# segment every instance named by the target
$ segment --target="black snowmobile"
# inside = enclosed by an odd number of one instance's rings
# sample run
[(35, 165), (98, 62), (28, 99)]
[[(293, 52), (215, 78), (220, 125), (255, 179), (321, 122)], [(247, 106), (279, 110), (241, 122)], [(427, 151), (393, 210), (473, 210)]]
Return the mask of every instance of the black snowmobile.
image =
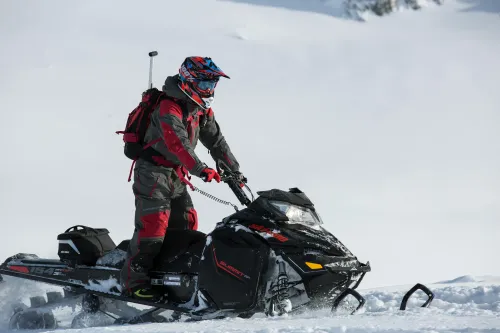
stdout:
[[(64, 295), (53, 293), (45, 298), (32, 298), (32, 309), (18, 309), (11, 320), (11, 328), (53, 328), (54, 318), (35, 310), (74, 299), (81, 301), (84, 314), (104, 312), (114, 318), (114, 323), (130, 323), (158, 321), (157, 313), (172, 309), (172, 320), (177, 320), (183, 315), (195, 320), (240, 316), (246, 319), (259, 312), (272, 316), (308, 309), (329, 307), (335, 310), (343, 299), (351, 294), (359, 303), (353, 308), (352, 314), (364, 305), (365, 300), (356, 290), (366, 273), (371, 270), (369, 263), (363, 264), (334, 236), (325, 229), (313, 204), (303, 192), (296, 188), (285, 191), (276, 189), (259, 192), (258, 198), (252, 201), (230, 176), (224, 178), (245, 208), (225, 218), (208, 234), (193, 230), (169, 228), (154, 270), (150, 272), (151, 285), (165, 295), (159, 303), (124, 297), (119, 284), (119, 272), (124, 263), (128, 241), (123, 241), (117, 247), (105, 229), (96, 229), (83, 226), (73, 226), (58, 236), (60, 260), (41, 259), (31, 254), (18, 254), (7, 259), (0, 267), (0, 274), (53, 284), (64, 287)], [(404, 307), (410, 294), (420, 288), (430, 297), (424, 306), (428, 306), (434, 295), (424, 286), (418, 284), (405, 296)], [(134, 312), (125, 302), (151, 306), (151, 310)], [(72, 327), (79, 327), (78, 320), (74, 321)]]

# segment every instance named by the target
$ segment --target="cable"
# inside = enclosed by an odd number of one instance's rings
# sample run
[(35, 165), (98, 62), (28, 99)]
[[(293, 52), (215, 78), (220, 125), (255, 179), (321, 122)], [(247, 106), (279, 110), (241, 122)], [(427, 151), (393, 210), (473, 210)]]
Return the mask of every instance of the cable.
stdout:
[(195, 186), (193, 186), (194, 190), (203, 195), (219, 203), (226, 205), (231, 206), (238, 212), (239, 210), (237, 206), (228, 201), (223, 200), (217, 197), (202, 190)]

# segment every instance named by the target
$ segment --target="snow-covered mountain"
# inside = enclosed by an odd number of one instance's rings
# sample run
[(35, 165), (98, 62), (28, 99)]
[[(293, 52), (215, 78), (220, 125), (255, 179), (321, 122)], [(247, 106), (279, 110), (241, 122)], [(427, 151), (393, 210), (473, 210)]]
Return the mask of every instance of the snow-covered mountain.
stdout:
[(403, 9), (420, 10), (424, 7), (433, 4), (442, 5), (445, 0), (344, 0), (342, 5), (347, 17), (353, 18), (359, 20), (363, 20), (363, 15), (367, 13), (383, 16), (394, 12)]
[(384, 16), (396, 12), (404, 10), (420, 10), (429, 6), (442, 5), (445, 0), (222, 0), (239, 3), (282, 8), (301, 11), (310, 12), (332, 16), (340, 18), (362, 21), (368, 20), (372, 16)]
[[(166, 76), (175, 73), (186, 55), (210, 56), (232, 78), (219, 83), (213, 110), (253, 190), (298, 187), (312, 197), (326, 225), (363, 261), (370, 260), (374, 271), (366, 276), (362, 288), (443, 280), (451, 276), (500, 274), (498, 262), (500, 220), (500, 125), (498, 83), (500, 75), (500, 23), (496, 1), (447, 0), (442, 6), (430, 5), (422, 11), (403, 11), (384, 17), (373, 16), (365, 23), (340, 18), (305, 0), (281, 1), (274, 0), (96, 1), (71, 2), (57, 0), (42, 2), (2, 1), (0, 5), (0, 82), (2, 157), (0, 168), (0, 219), (2, 223), (1, 259), (18, 252), (29, 252), (52, 258), (57, 257), (56, 235), (74, 224), (108, 228), (116, 242), (132, 236), (134, 203), (128, 176), (130, 162), (122, 153), (122, 139), (113, 132), (123, 128), (128, 114), (136, 105), (147, 83), (149, 50), (160, 51), (155, 61), (154, 82), (159, 87)], [(200, 217), (200, 230), (207, 232), (231, 210), (193, 192), (192, 196)], [(236, 201), (227, 187), (194, 180), (197, 186), (224, 199)], [(199, 147), (198, 155), (211, 165), (208, 154)]]

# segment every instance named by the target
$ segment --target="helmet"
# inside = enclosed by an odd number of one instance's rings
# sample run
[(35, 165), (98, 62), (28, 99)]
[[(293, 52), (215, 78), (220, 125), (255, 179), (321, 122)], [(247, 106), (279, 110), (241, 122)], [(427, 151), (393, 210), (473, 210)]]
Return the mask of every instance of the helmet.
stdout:
[(214, 98), (214, 90), (220, 77), (230, 78), (208, 57), (202, 57), (194, 56), (192, 57), (187, 57), (179, 69), (179, 88), (192, 100), (197, 104), (204, 109), (210, 108)]

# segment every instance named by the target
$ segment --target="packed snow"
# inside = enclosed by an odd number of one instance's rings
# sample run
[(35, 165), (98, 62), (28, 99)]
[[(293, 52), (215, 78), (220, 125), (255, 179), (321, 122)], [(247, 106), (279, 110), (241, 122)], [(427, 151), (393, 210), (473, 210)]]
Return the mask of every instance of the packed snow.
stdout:
[[(149, 324), (118, 326), (103, 328), (90, 328), (81, 330), (88, 333), (107, 331), (120, 332), (188, 332), (207, 333), (218, 332), (257, 333), (340, 332), (354, 332), (358, 333), (375, 332), (397, 332), (402, 333), (425, 332), (431, 333), (438, 332), (470, 332), (493, 333), (500, 332), (500, 277), (482, 277), (472, 282), (457, 284), (452, 282), (427, 284), (436, 296), (428, 309), (419, 307), (425, 302), (425, 295), (419, 291), (411, 298), (406, 311), (400, 311), (399, 306), (404, 294), (412, 285), (360, 290), (367, 300), (365, 306), (358, 314), (350, 315), (340, 309), (338, 313), (331, 313), (329, 309), (318, 310), (300, 314), (288, 315), (281, 317), (267, 318), (263, 315), (256, 315), (250, 319), (228, 319), (193, 322), (182, 322), (163, 324)], [(0, 285), (0, 315), (4, 329), (0, 328), (0, 332), (6, 332), (5, 326), (14, 301), (18, 297), (17, 290), (21, 290), (25, 293), (29, 292), (33, 295), (42, 295), (47, 286), (6, 277), (6, 283)], [(61, 331), (70, 326), (71, 320), (80, 310), (79, 306), (73, 310), (62, 307), (54, 310)], [(29, 305), (29, 299), (25, 297), (17, 300)], [(109, 317), (105, 323), (110, 324)], [(168, 316), (169, 310), (163, 314)]]
[[(186, 55), (210, 56), (232, 79), (219, 82), (214, 105), (215, 115), (254, 192), (274, 188), (299, 187), (313, 200), (326, 226), (362, 262), (370, 261), (372, 269), (359, 288), (368, 288), (366, 312), (353, 316), (333, 316), (323, 311), (281, 318), (230, 319), (219, 321), (138, 326), (132, 330), (152, 332), (368, 332), (499, 332), (499, 283), (499, 277), (500, 193), (500, 95), (497, 87), (500, 76), (500, 0), (451, 0), (416, 11), (403, 9), (386, 16), (364, 15), (363, 23), (341, 17), (336, 1), (281, 0), (83, 1), (6, 1), (0, 1), (0, 81), (2, 160), (0, 167), (0, 218), (2, 225), (0, 260), (22, 251), (48, 258), (57, 258), (57, 234), (76, 224), (108, 228), (116, 244), (131, 237), (133, 230), (134, 198), (127, 178), (131, 162), (123, 154), (121, 138), (114, 131), (122, 130), (128, 114), (137, 104), (148, 80), (148, 52), (156, 49), (154, 85), (161, 86), (166, 76), (175, 74)], [(417, 281), (431, 282), (437, 297), (431, 308), (399, 312), (396, 308), (404, 289), (379, 287), (403, 284), (409, 287)], [(200, 231), (208, 232), (233, 210), (195, 193), (191, 194), (200, 218)], [(25, 297), (43, 287), (26, 282), (13, 291), (1, 290), (1, 301)], [(192, 179), (198, 187), (225, 200), (237, 201), (227, 187)], [(196, 152), (209, 166), (214, 164), (201, 146)], [(131, 327), (118, 327), (116, 331), (128, 331)]]

